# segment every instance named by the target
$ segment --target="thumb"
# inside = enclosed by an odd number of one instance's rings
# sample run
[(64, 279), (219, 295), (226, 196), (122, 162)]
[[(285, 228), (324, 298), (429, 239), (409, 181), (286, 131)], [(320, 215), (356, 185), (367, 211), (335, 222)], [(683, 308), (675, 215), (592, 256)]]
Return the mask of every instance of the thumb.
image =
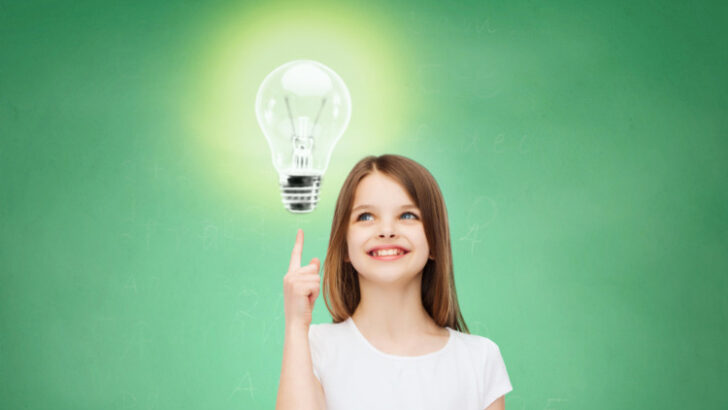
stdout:
[(317, 272), (320, 267), (320, 260), (317, 258), (315, 257), (311, 259), (310, 264), (315, 264), (317, 268)]

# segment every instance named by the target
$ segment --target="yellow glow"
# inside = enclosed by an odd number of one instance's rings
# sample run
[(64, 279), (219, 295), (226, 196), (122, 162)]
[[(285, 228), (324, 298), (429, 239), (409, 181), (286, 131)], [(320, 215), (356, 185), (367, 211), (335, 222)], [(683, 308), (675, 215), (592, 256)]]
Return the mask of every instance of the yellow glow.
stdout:
[[(273, 166), (269, 146), (257, 123), (254, 104), (258, 88), (267, 74), (287, 61), (306, 58), (319, 61), (336, 71), (346, 83), (352, 97), (352, 116), (349, 126), (334, 150), (327, 174), (331, 171), (337, 156), (358, 157), (392, 148), (413, 109), (407, 86), (410, 68), (409, 48), (403, 42), (404, 34), (396, 31), (396, 24), (382, 14), (349, 6), (296, 6), (287, 9), (279, 5), (264, 5), (256, 9), (231, 10), (209, 24), (209, 31), (196, 54), (199, 70), (192, 85), (190, 102), (184, 109), (199, 160), (196, 164), (209, 182), (232, 200), (255, 206), (272, 206), (271, 199), (281, 206), (277, 172)], [(346, 163), (347, 170), (354, 164)]]

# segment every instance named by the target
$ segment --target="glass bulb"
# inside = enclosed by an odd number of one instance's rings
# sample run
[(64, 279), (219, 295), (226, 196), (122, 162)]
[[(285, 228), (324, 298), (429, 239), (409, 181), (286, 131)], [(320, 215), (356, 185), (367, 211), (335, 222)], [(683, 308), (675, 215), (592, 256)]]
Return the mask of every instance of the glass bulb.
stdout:
[(328, 166), (333, 149), (347, 127), (351, 116), (351, 100), (349, 92), (343, 80), (330, 68), (318, 62), (310, 60), (296, 60), (281, 65), (266, 76), (259, 88), (256, 99), (256, 114), (259, 125), (269, 144), (274, 166), (278, 172), (283, 204), (291, 213), (305, 213), (313, 211), (318, 202), (321, 180)]

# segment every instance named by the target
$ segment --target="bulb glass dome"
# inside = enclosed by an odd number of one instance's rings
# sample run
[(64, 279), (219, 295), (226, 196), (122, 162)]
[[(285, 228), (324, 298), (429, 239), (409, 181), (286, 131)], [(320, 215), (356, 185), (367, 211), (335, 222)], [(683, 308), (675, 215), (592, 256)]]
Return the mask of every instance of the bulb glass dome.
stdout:
[(310, 60), (295, 60), (282, 65), (271, 72), (263, 81), (258, 91), (256, 101), (256, 114), (258, 122), (269, 144), (274, 166), (278, 172), (284, 203), (289, 211), (297, 213), (313, 211), (317, 203), (320, 182), (328, 166), (333, 149), (347, 127), (351, 116), (351, 100), (349, 92), (343, 80), (330, 68), (318, 62)]

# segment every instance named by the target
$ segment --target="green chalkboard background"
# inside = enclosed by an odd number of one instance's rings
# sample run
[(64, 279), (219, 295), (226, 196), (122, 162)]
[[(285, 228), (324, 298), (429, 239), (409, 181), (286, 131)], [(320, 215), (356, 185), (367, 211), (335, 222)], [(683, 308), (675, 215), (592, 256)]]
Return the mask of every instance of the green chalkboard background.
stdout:
[[(505, 397), (509, 409), (726, 408), (728, 324), (728, 115), (728, 7), (725, 2), (643, 1), (431, 1), (287, 2), (159, 1), (2, 1), (0, 10), (0, 407), (7, 409), (273, 409), (281, 367), (284, 324), (282, 286), (297, 228), (306, 232), (303, 260), (325, 256), (335, 200), (347, 172), (364, 155), (394, 153), (416, 159), (431, 171), (443, 190), (449, 214), (459, 301), (471, 333), (489, 337), (500, 346), (515, 390)], [(284, 210), (269, 149), (254, 117), (255, 92), (266, 74), (282, 63), (299, 58), (316, 59), (335, 69), (349, 86), (354, 110), (350, 126), (336, 147), (322, 185), (321, 200), (313, 214), (293, 215)], [(314, 310), (314, 324), (332, 320), (321, 296)]]

